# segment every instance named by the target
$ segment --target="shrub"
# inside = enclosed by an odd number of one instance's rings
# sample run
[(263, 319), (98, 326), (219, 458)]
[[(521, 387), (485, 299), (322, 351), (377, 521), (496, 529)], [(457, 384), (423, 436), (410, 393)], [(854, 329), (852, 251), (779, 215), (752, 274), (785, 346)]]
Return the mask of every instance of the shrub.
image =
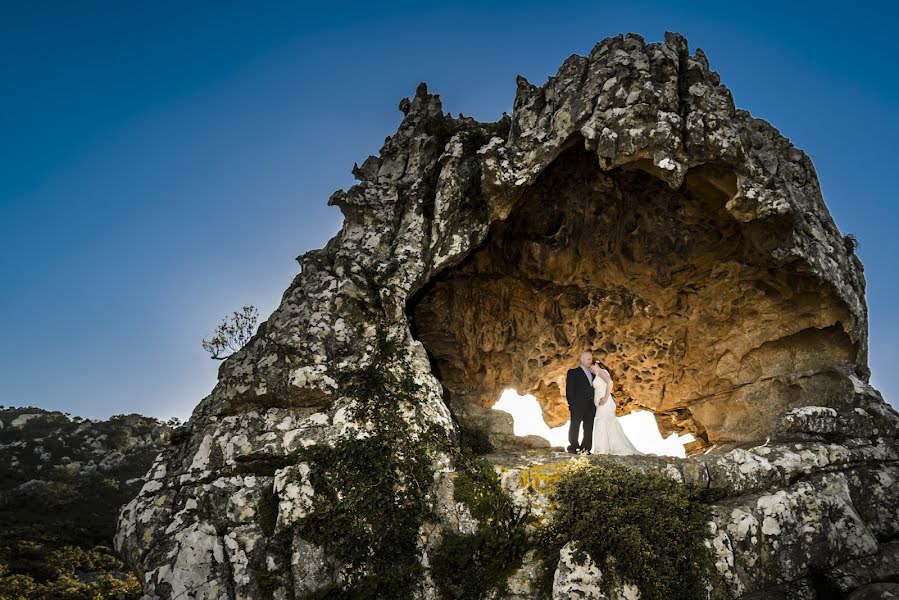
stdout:
[[(135, 600), (141, 596), (141, 587), (133, 573), (127, 572), (127, 567), (116, 557), (108, 547), (99, 546), (89, 550), (72, 546), (64, 546), (43, 556), (44, 569), (50, 576), (43, 580), (21, 573), (8, 574), (5, 565), (0, 570), (0, 598), (7, 600), (99, 600), (104, 599)], [(30, 553), (40, 553), (43, 549), (40, 545), (26, 541), (18, 546)], [(82, 580), (82, 575), (89, 575)]]
[(310, 483), (315, 491), (312, 509), (295, 526), (295, 535), (318, 545), (342, 567), (346, 583), (310, 594), (308, 598), (407, 598), (413, 595), (417, 577), (422, 569), (417, 545), (419, 528), (430, 512), (426, 497), (433, 483), (432, 450), (449, 445), (445, 431), (432, 429), (413, 437), (410, 424), (402, 417), (403, 409), (413, 414), (419, 401), (420, 387), (411, 374), (411, 366), (398, 363), (404, 358), (398, 344), (381, 332), (376, 340), (371, 367), (336, 375), (340, 393), (357, 401), (353, 416), (357, 421), (371, 425), (370, 435), (360, 438), (350, 431), (328, 446), (309, 446), (298, 458), (310, 465)]
[(570, 541), (575, 542), (575, 559), (582, 561), (586, 552), (603, 572), (602, 581), (607, 593), (616, 585), (632, 583), (639, 587), (642, 600), (706, 598), (706, 582), (717, 576), (711, 551), (704, 542), (709, 535), (710, 503), (721, 496), (718, 490), (681, 484), (659, 473), (638, 473), (616, 463), (581, 463), (560, 478), (550, 496), (554, 509), (553, 517), (538, 528), (537, 548), (543, 559), (545, 592), (551, 585), (551, 578), (558, 564), (560, 548)]
[(252, 339), (258, 318), (258, 309), (250, 303), (242, 307), (241, 311), (233, 311), (230, 317), (223, 318), (222, 322), (215, 330), (210, 340), (204, 338), (201, 343), (203, 348), (211, 354), (211, 358), (221, 360), (227, 357), (221, 354), (228, 351), (236, 352)]

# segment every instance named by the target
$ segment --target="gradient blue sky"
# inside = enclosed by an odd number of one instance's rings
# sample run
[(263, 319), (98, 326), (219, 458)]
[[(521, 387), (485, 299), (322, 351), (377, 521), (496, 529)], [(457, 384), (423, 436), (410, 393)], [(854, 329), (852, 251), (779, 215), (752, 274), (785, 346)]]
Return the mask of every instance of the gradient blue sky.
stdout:
[(899, 400), (896, 258), (899, 254), (899, 220), (894, 193), (899, 131), (899, 85), (894, 40), (896, 11), (887, 4), (638, 2), (415, 2), (310, 4), (278, 2), (0, 2), (0, 227), (0, 404), (42, 406), (94, 418), (125, 412), (185, 418), (214, 385), (218, 366), (199, 345), (223, 317), (247, 302), (257, 305), (265, 320), (298, 270), (296, 255), (321, 246), (339, 230), (343, 216), (325, 203), (332, 191), (352, 185), (351, 166), (377, 151), (402, 119), (397, 104), (423, 80), (443, 99), (444, 110), (492, 121), (511, 109), (518, 73), (541, 85), (572, 52), (584, 55), (602, 38), (632, 31), (660, 42), (666, 30), (684, 33), (692, 51), (702, 47), (741, 107), (770, 122), (813, 158), (826, 200), (841, 231), (858, 236), (868, 284), (872, 381), (895, 406)]

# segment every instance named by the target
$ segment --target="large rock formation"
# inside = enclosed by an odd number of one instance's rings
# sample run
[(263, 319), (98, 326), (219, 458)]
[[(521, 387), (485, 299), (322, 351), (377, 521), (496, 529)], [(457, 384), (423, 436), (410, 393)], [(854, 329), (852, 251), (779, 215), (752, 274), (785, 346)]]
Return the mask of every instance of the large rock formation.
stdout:
[[(408, 427), (407, 446), (421, 445), (435, 427), (455, 439), (458, 425), (482, 430), (500, 450), (534, 444), (513, 436), (509, 419), (489, 408), (507, 386), (537, 396), (550, 426), (565, 422), (564, 375), (581, 349), (590, 349), (611, 368), (623, 410), (650, 409), (664, 431), (692, 432), (698, 441), (690, 450), (713, 453), (659, 464), (648, 458), (635, 465), (689, 480), (718, 481), (731, 495), (715, 512), (715, 547), (726, 583), (717, 596), (746, 597), (766, 593), (816, 598), (823, 578), (844, 592), (896, 576), (897, 469), (895, 440), (899, 418), (868, 383), (867, 326), (863, 270), (851, 237), (841, 236), (822, 199), (813, 163), (770, 125), (739, 109), (700, 49), (691, 55), (684, 37), (667, 32), (664, 42), (647, 44), (635, 33), (604, 39), (586, 57), (573, 54), (541, 88), (520, 77), (512, 114), (490, 124), (444, 114), (439, 98), (422, 85), (399, 105), (405, 119), (379, 152), (352, 170), (359, 183), (330, 197), (346, 217), (342, 229), (324, 248), (297, 257), (302, 268), (279, 305), (246, 346), (222, 363), (217, 386), (196, 408), (182, 439), (159, 457), (145, 486), (121, 515), (117, 546), (142, 575), (147, 593), (163, 598), (288, 597), (341, 581), (340, 568), (291, 528), (316, 510), (315, 464), (308, 452), (371, 433), (361, 398), (340, 383), (347, 374), (368, 369), (409, 376), (422, 387), (415, 406), (398, 405), (395, 411)], [(440, 517), (421, 531), (466, 529), (465, 521), (445, 492), (449, 457), (433, 447), (434, 489), (427, 499)], [(405, 361), (374, 364), (380, 333), (400, 344)], [(420, 595), (436, 597), (427, 567), (431, 541), (422, 535)], [(498, 469), (527, 469), (534, 459), (526, 456)], [(514, 597), (534, 596), (521, 575)], [(288, 536), (290, 544), (271, 542), (271, 535)]]

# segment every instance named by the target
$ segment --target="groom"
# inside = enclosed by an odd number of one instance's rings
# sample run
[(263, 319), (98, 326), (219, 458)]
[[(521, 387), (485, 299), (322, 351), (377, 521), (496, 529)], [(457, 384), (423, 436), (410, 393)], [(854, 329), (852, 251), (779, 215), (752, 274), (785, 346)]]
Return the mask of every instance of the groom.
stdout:
[[(569, 430), (569, 444), (567, 451), (573, 454), (583, 451), (589, 454), (592, 446), (592, 439), (593, 421), (596, 410), (594, 403), (593, 374), (589, 369), (593, 359), (591, 352), (586, 351), (581, 353), (578, 366), (568, 370), (566, 378), (566, 397), (571, 416)], [(584, 435), (582, 444), (578, 442), (579, 432), (582, 422)]]

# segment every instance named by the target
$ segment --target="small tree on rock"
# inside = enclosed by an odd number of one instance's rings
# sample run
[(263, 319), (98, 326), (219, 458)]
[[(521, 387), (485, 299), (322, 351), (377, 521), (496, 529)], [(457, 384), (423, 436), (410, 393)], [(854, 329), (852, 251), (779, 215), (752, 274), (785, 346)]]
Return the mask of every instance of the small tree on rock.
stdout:
[(230, 317), (225, 317), (220, 325), (216, 329), (213, 335), (209, 340), (203, 339), (202, 344), (204, 349), (210, 352), (212, 359), (222, 360), (228, 356), (221, 353), (229, 351), (235, 352), (245, 345), (252, 337), (255, 331), (258, 317), (258, 310), (252, 305), (243, 305), (242, 311), (234, 311)]

